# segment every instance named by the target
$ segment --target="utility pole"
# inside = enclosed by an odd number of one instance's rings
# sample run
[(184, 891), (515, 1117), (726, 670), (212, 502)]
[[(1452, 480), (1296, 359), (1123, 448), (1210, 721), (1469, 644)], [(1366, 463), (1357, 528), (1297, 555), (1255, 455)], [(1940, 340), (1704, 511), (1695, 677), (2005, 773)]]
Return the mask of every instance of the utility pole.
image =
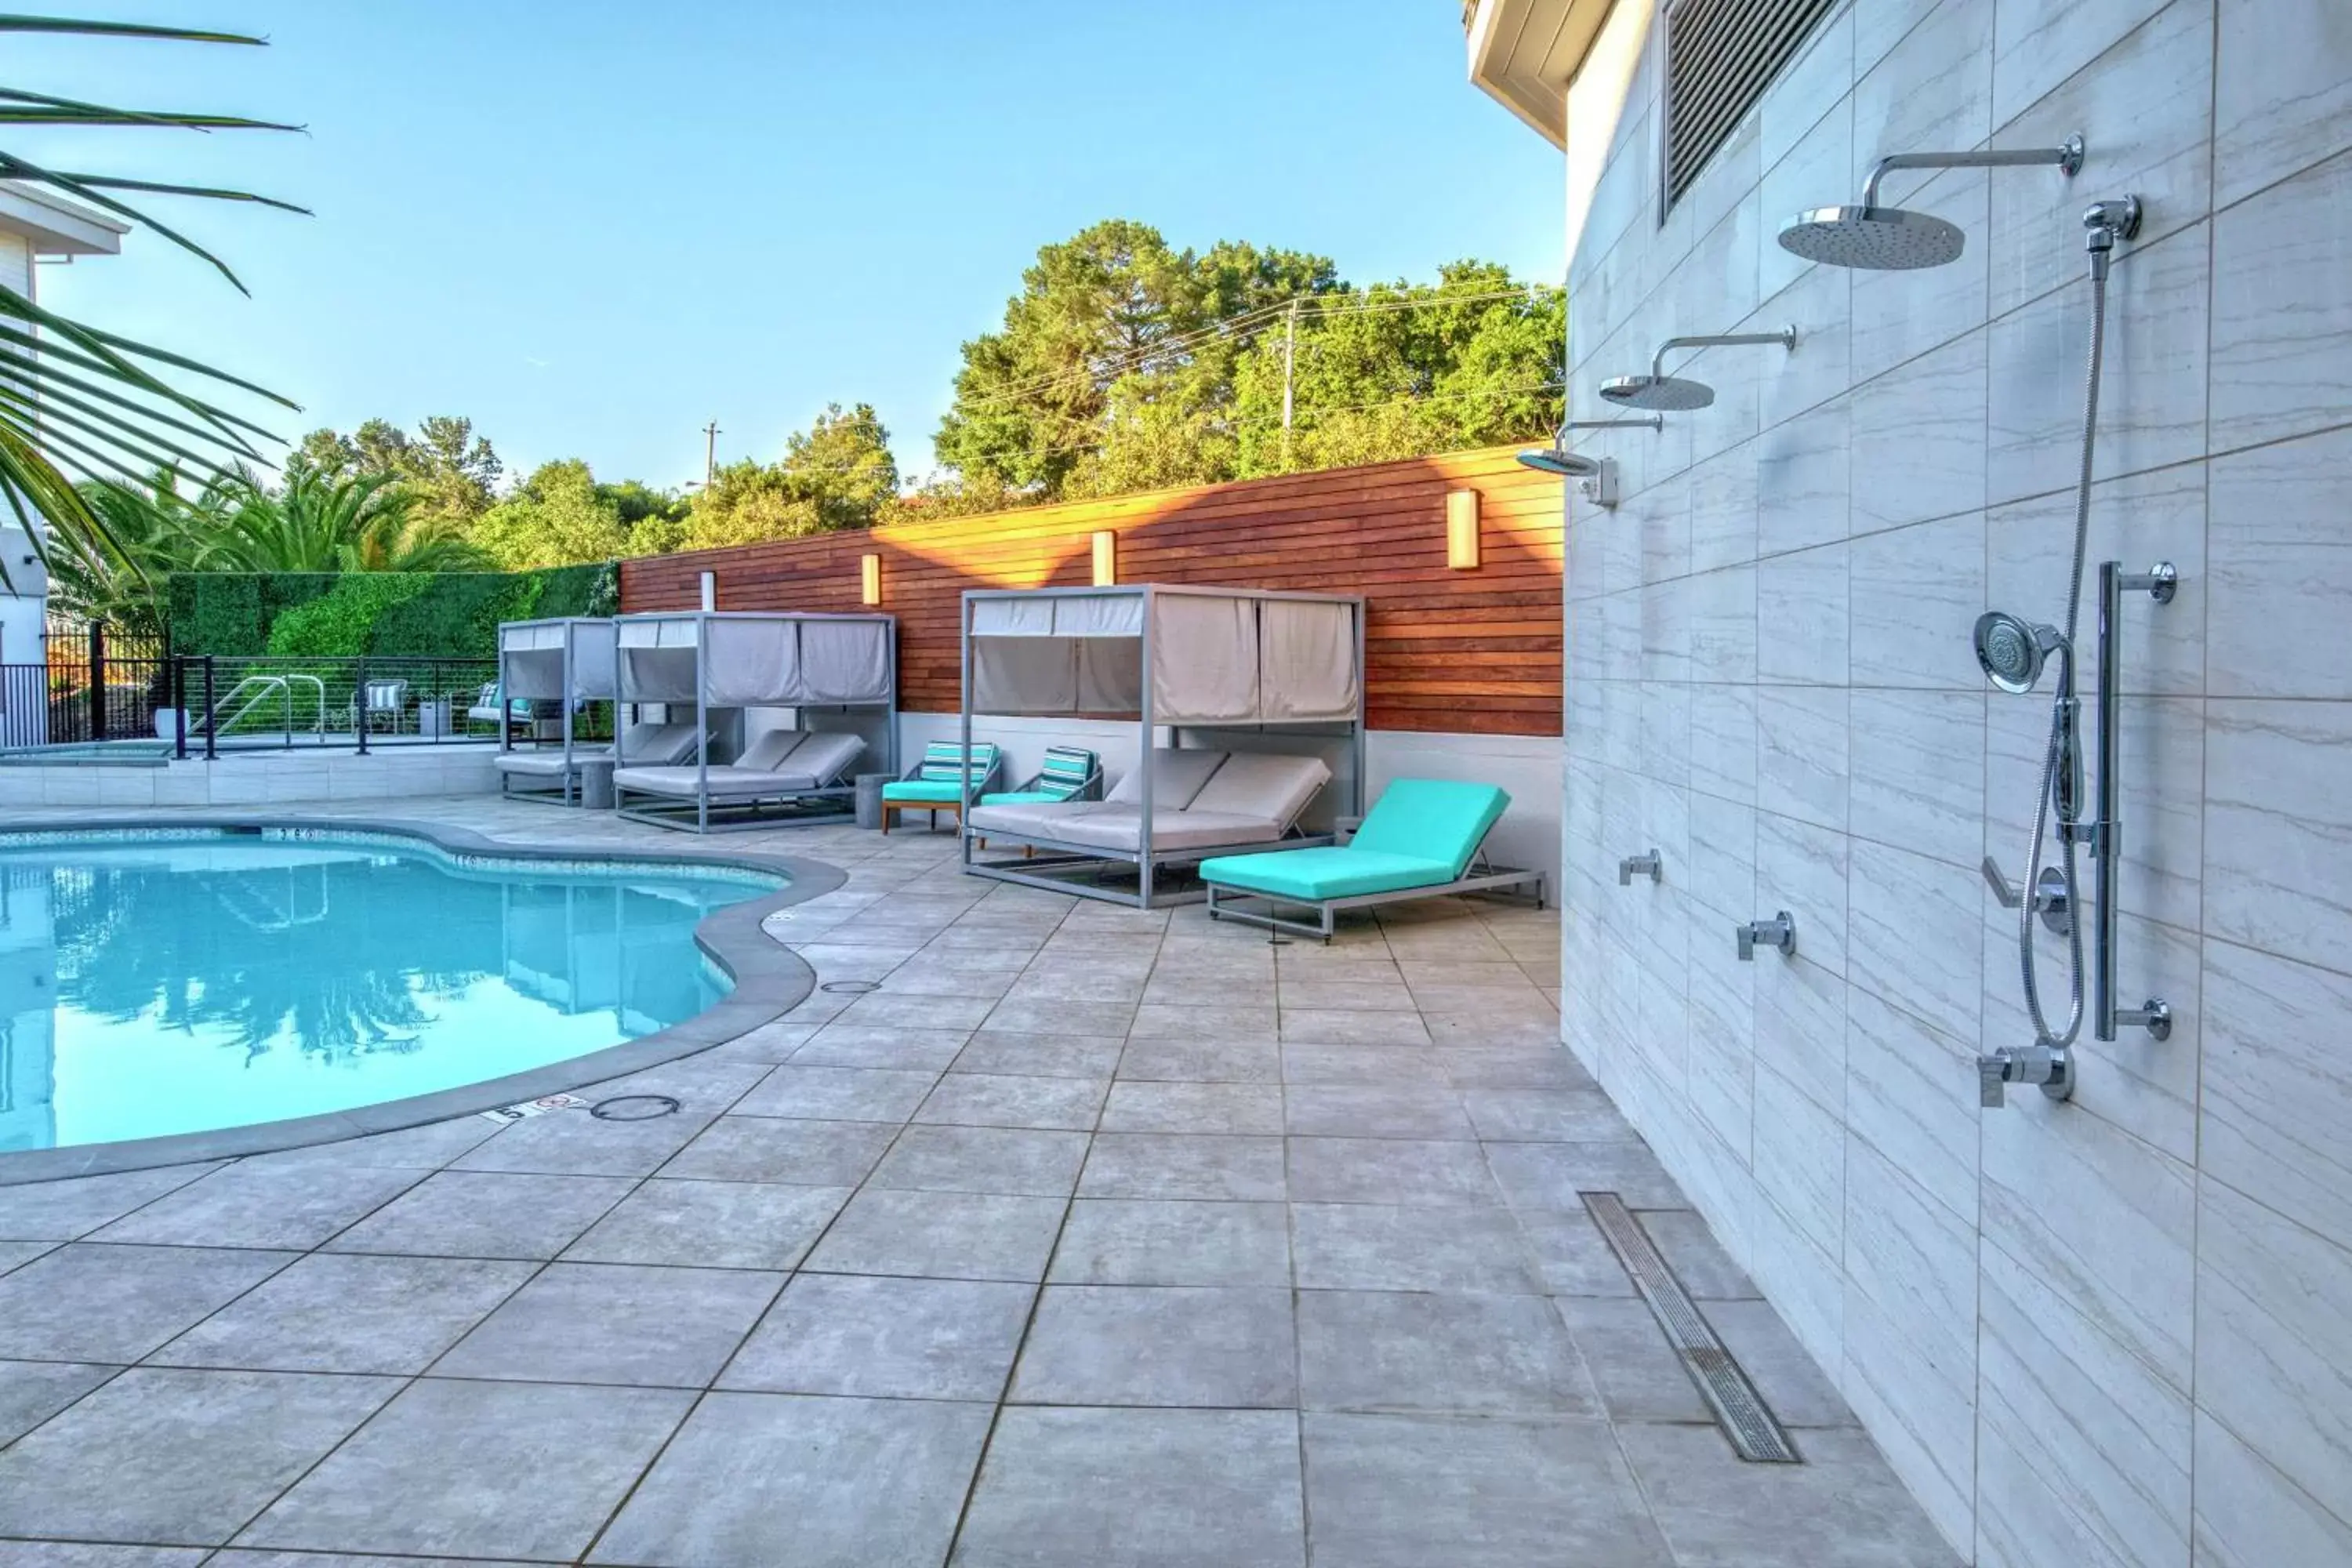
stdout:
[(720, 429), (715, 418), (703, 428), (706, 438), (706, 470), (704, 487), (708, 491), (715, 479), (715, 439)]
[(1296, 331), (1299, 312), (1300, 300), (1295, 296), (1291, 300), (1286, 317), (1284, 350), (1284, 386), (1282, 405), (1283, 455), (1284, 467), (1287, 470), (1291, 462), (1291, 445), (1294, 413)]

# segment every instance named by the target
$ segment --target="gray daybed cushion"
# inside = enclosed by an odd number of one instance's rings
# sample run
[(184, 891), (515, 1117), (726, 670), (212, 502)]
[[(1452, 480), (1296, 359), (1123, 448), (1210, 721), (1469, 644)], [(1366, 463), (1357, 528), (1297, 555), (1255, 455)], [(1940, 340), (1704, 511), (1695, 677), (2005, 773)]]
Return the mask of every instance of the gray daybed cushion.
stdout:
[(1186, 807), (1187, 814), (1217, 813), (1265, 819), (1286, 830), (1330, 778), (1330, 770), (1320, 759), (1307, 756), (1237, 752), (1231, 754)]
[[(1155, 810), (1151, 845), (1155, 852), (1275, 842), (1282, 837), (1286, 826), (1262, 816), (1188, 809), (1180, 811)], [(1136, 852), (1140, 849), (1141, 814), (1136, 806), (1109, 805), (1058, 825), (1057, 837), (1070, 844)]]
[(975, 833), (983, 837), (992, 832), (1008, 836), (1054, 838), (1061, 836), (1064, 829), (1087, 815), (1106, 808), (1100, 802), (1077, 801), (1070, 802), (1020, 802), (973, 807), (969, 819)]
[(500, 774), (558, 778), (573, 770), (585, 759), (609, 755), (603, 746), (583, 749), (576, 747), (568, 762), (561, 749), (506, 752), (496, 753), (492, 763)]
[[(814, 791), (833, 784), (863, 754), (864, 743), (856, 736), (844, 733), (814, 733), (793, 731), (770, 731), (756, 738), (739, 763), (709, 767), (706, 791), (701, 771), (692, 765), (618, 768), (614, 777), (617, 788), (692, 800), (705, 794), (711, 800), (744, 801), (787, 796)], [(782, 766), (759, 767), (745, 764), (761, 756), (778, 760)]]
[[(1150, 757), (1155, 810), (1181, 809), (1189, 805), (1226, 760), (1228, 754), (1220, 751), (1155, 748)], [(1107, 804), (1140, 805), (1144, 773), (1140, 766), (1129, 769), (1106, 796)]]

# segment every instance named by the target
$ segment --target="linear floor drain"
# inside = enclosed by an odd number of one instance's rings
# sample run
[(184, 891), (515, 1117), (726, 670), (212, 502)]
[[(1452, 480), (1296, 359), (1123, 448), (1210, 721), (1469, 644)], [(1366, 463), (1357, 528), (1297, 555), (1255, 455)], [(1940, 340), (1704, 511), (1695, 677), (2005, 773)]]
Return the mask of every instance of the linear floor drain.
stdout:
[(1654, 1314), (1742, 1459), (1762, 1463), (1801, 1463), (1784, 1429), (1617, 1193), (1587, 1191), (1580, 1196)]

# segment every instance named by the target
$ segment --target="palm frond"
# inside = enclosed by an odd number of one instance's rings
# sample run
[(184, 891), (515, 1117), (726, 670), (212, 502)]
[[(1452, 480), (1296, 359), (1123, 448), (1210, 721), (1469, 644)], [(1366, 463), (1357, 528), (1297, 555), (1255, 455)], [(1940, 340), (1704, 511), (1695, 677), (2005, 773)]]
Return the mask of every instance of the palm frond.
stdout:
[(78, 172), (58, 172), (55, 178), (75, 182), (77, 189), (118, 189), (259, 205), (306, 216), (314, 216), (310, 209), (279, 199), (232, 189), (143, 181)]
[(26, 110), (0, 110), (0, 123), (142, 125), (209, 131), (218, 129), (250, 129), (294, 132), (307, 129), (299, 125), (258, 121), (243, 117), (173, 111), (144, 111), (9, 88), (0, 88), (0, 103), (16, 103), (35, 106)]
[(267, 39), (253, 36), (152, 25), (0, 13), (0, 33), (16, 33), (119, 37), (158, 40), (266, 46)]
[(140, 209), (105, 195), (85, 184), (5, 153), (0, 153), (0, 174), (57, 187), (146, 228), (213, 266), (239, 293), (250, 294), (233, 269), (205, 247)]

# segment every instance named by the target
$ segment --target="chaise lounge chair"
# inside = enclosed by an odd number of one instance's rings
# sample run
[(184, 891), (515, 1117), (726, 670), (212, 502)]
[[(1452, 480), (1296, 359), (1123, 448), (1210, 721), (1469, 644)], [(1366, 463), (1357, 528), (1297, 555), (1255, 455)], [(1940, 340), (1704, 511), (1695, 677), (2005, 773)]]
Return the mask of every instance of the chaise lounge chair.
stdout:
[[(840, 801), (847, 789), (844, 782), (865, 751), (865, 742), (854, 733), (775, 730), (760, 734), (734, 762), (701, 768), (692, 763), (640, 767), (631, 756), (614, 772), (615, 796), (624, 816), (665, 826), (709, 831), (712, 807), (749, 814), (762, 803), (773, 803), (803, 820), (838, 820)], [(675, 807), (629, 808), (624, 800), (627, 793), (695, 805), (694, 816), (687, 818)], [(756, 826), (770, 819), (754, 818), (730, 823), (730, 826)]]
[(978, 795), (993, 779), (1001, 765), (1001, 752), (993, 742), (974, 742), (968, 762), (961, 745), (951, 742), (929, 742), (921, 760), (904, 778), (883, 784), (880, 828), (886, 836), (890, 830), (894, 815), (904, 810), (928, 813), (934, 826), (942, 809), (960, 820), (965, 791), (965, 775), (969, 772), (972, 793)]
[[(575, 803), (577, 782), (585, 761), (612, 758), (616, 753), (605, 744), (575, 745), (568, 760), (560, 747), (499, 752), (493, 758), (493, 766), (499, 775), (501, 793), (518, 798), (538, 798), (570, 805)], [(620, 755), (627, 758), (633, 767), (674, 764), (694, 752), (693, 724), (641, 722), (629, 726), (621, 738)]]
[[(1539, 906), (1543, 898), (1542, 873), (1488, 866), (1483, 861), (1482, 844), (1508, 805), (1509, 795), (1498, 787), (1461, 782), (1401, 779), (1392, 782), (1346, 844), (1218, 857), (1203, 860), (1198, 872), (1208, 888), (1209, 915), (1330, 941), (1337, 911), (1454, 894), (1528, 889)], [(1280, 917), (1274, 911), (1286, 905), (1316, 910), (1317, 923)]]

